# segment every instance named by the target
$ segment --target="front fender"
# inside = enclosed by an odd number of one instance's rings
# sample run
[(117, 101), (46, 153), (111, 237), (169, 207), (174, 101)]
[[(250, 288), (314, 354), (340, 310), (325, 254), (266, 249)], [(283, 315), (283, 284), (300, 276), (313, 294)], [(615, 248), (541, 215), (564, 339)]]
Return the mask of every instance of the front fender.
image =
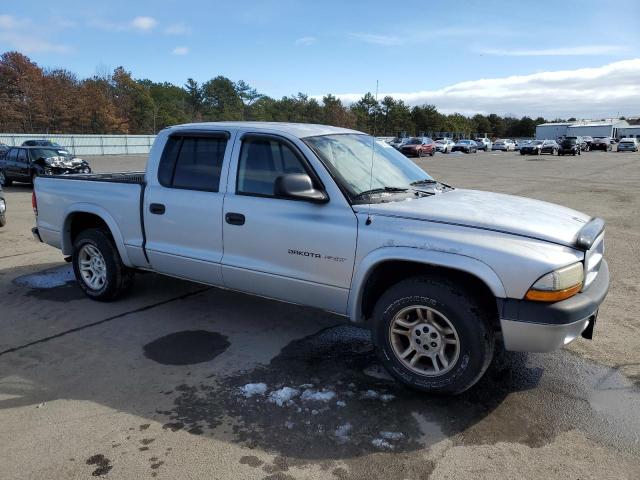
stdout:
[(64, 213), (64, 219), (62, 235), (62, 253), (65, 255), (71, 255), (73, 252), (73, 246), (71, 240), (71, 220), (74, 213), (84, 213), (93, 214), (99, 217), (106, 223), (110, 230), (118, 251), (123, 263), (127, 266), (131, 267), (133, 266), (128, 257), (123, 238), (118, 225), (115, 220), (107, 210), (97, 205), (88, 203), (76, 203), (69, 206)]
[(475, 258), (455, 253), (409, 247), (382, 247), (371, 252), (360, 262), (354, 273), (347, 308), (348, 315), (351, 321), (358, 322), (362, 321), (362, 313), (361, 308), (364, 288), (370, 275), (378, 265), (386, 261), (407, 261), (459, 270), (473, 275), (482, 280), (497, 298), (506, 298), (506, 291), (502, 282), (493, 269), (483, 262)]

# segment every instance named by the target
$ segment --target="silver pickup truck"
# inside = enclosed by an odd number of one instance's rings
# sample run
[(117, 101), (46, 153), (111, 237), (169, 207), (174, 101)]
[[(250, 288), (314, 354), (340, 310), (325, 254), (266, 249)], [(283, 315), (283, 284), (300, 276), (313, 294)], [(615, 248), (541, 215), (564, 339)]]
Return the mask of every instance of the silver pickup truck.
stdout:
[(145, 173), (88, 174), (40, 177), (35, 182), (33, 202), (37, 217), (36, 237), (70, 255), (79, 285), (93, 300), (113, 300), (131, 287), (135, 271), (145, 270), (330, 311), (368, 325), (382, 364), (401, 382), (424, 391), (455, 394), (468, 389), (483, 375), (493, 356), (496, 340), (508, 350), (545, 352), (559, 348), (580, 336), (591, 338), (598, 310), (608, 290), (609, 270), (603, 257), (604, 221), (561, 206), (514, 196), (455, 188), (439, 182), (387, 144), (361, 132), (320, 125), (273, 123), (230, 122), (189, 124), (168, 128), (159, 133), (150, 153)]

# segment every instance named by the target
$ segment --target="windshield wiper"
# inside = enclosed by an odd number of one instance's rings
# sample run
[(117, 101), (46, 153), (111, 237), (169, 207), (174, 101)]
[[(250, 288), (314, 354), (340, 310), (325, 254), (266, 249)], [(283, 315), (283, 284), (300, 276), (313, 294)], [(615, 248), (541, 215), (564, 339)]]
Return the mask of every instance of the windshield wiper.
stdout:
[(405, 192), (410, 190), (409, 188), (385, 186), (385, 187), (376, 188), (364, 191), (357, 194), (354, 198), (359, 198), (370, 195), (387, 192)]
[(422, 179), (413, 182), (409, 184), (412, 185), (421, 185), (431, 184), (435, 184), (439, 183), (435, 180), (431, 179)]

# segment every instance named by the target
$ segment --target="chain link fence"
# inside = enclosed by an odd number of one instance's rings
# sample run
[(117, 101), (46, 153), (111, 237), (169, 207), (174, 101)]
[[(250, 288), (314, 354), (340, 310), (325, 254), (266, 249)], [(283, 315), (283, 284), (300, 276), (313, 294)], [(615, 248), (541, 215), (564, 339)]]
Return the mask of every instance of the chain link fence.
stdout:
[(46, 134), (6, 134), (0, 133), (0, 141), (10, 146), (20, 146), (25, 140), (48, 140), (56, 143), (68, 150), (74, 155), (106, 155), (129, 154), (148, 154), (155, 139), (155, 135), (68, 135)]

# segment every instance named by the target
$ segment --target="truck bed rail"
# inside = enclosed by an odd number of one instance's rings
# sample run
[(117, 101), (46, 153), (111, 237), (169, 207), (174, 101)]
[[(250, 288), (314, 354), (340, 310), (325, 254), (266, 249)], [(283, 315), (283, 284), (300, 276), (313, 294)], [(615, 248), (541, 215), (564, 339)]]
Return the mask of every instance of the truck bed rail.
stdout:
[(105, 182), (120, 183), (143, 184), (145, 183), (145, 172), (114, 172), (112, 173), (76, 174), (47, 176), (46, 178), (57, 178), (71, 180), (79, 180), (88, 181)]

